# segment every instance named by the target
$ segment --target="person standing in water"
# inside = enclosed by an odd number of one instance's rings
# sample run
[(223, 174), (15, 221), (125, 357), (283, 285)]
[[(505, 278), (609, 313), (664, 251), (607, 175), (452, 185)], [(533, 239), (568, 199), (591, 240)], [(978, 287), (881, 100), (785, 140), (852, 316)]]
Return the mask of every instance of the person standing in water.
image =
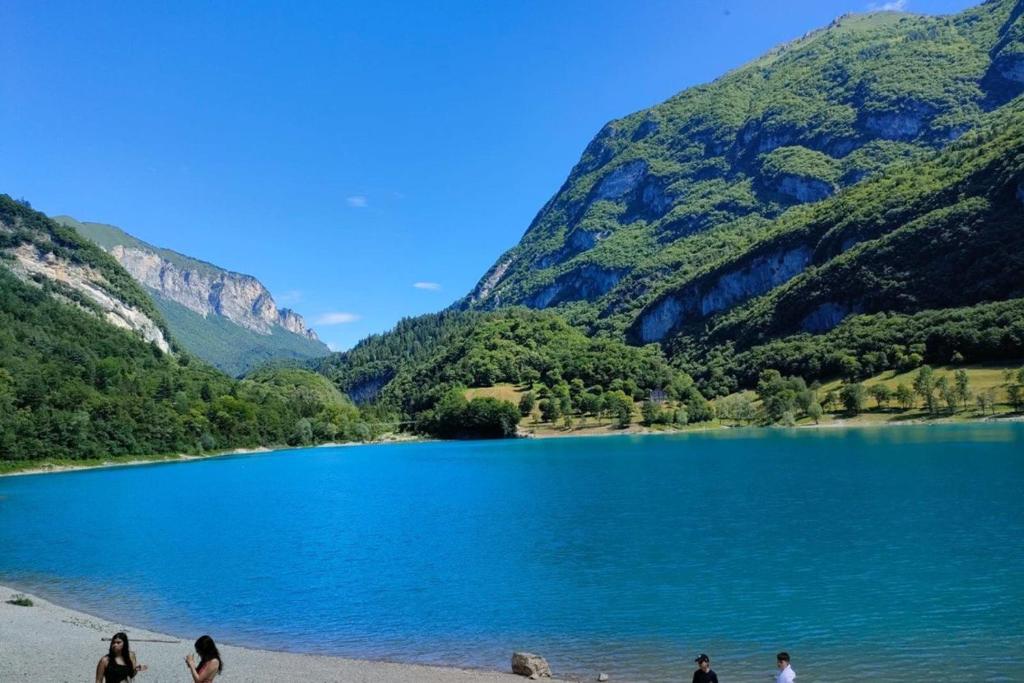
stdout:
[(710, 660), (708, 656), (702, 653), (693, 661), (698, 665), (698, 669), (694, 672), (693, 676), (692, 683), (718, 683), (718, 679), (716, 673), (710, 669)]
[(200, 660), (197, 666), (191, 653), (185, 657), (186, 664), (192, 677), (193, 683), (208, 683), (224, 670), (221, 656), (212, 638), (208, 635), (202, 635), (195, 643), (195, 650), (200, 655)]
[(776, 677), (776, 683), (793, 683), (796, 677), (796, 672), (790, 667), (790, 657), (788, 653), (784, 651), (777, 654), (777, 665), (779, 672)]
[(123, 632), (118, 632), (111, 639), (108, 654), (102, 657), (97, 664), (95, 683), (123, 683), (132, 679), (139, 673), (147, 670), (147, 665), (137, 665), (135, 653), (130, 651), (128, 636)]

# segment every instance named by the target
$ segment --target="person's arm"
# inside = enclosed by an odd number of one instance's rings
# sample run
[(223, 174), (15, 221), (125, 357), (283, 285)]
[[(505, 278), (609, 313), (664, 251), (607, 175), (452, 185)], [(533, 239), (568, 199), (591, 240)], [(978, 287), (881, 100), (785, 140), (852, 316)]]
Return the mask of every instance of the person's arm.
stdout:
[(131, 651), (130, 656), (132, 666), (135, 673), (140, 673), (148, 670), (147, 665), (138, 665), (135, 653)]
[(103, 683), (103, 678), (107, 665), (107, 656), (103, 656), (99, 661), (96, 668), (96, 676), (95, 683)]
[(205, 664), (201, 672), (196, 669), (192, 656), (188, 655), (186, 658), (186, 663), (190, 671), (194, 683), (209, 683), (219, 670), (220, 663), (218, 659), (212, 659)]

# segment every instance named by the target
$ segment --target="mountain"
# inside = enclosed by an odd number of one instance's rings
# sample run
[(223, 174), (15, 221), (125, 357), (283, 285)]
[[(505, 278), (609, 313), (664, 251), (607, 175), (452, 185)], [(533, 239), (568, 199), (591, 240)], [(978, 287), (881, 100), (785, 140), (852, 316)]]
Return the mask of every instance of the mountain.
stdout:
[(74, 229), (112, 255), (151, 295), (173, 334), (188, 350), (231, 375), (239, 375), (268, 360), (303, 360), (325, 355), (330, 352), (299, 314), (287, 308), (278, 309), (271, 294), (261, 282), (252, 276), (232, 272), (170, 250), (152, 246), (114, 226), (80, 221), (62, 215), (54, 220)]
[[(657, 343), (673, 365), (691, 375), (706, 396), (754, 386), (761, 371), (772, 368), (811, 379), (840, 376), (855, 379), (892, 367), (1024, 357), (1024, 107), (1024, 0), (993, 0), (954, 16), (934, 17), (891, 12), (847, 15), (708, 84), (685, 90), (664, 103), (608, 123), (590, 143), (558, 192), (542, 207), (519, 243), (499, 258), (470, 294), (445, 313), (402, 321), (392, 332), (367, 339), (349, 352), (320, 360), (318, 368), (362, 400), (417, 395), (403, 376), (441, 377), (428, 369), (468, 342), (488, 322), (487, 311), (546, 309), (591, 336), (641, 346)], [(520, 338), (511, 366), (533, 363), (533, 345)]]
[[(654, 107), (608, 123), (589, 144), (559, 191), (540, 211), (518, 244), (499, 258), (461, 305), (472, 308), (523, 305), (533, 308), (556, 308), (591, 331), (622, 334), (639, 326), (638, 342), (660, 341), (684, 322), (666, 298), (676, 296), (681, 311), (697, 305), (708, 315), (708, 303), (687, 299), (686, 292), (710, 271), (748, 252), (777, 228), (779, 219), (884, 173), (893, 163), (920, 163), (985, 120), (985, 116), (1016, 97), (1024, 87), (1024, 5), (1019, 1), (995, 0), (951, 17), (930, 17), (887, 12), (845, 16), (706, 85), (691, 88)], [(812, 263), (799, 251), (777, 261), (765, 260), (764, 281), (739, 298), (714, 303), (714, 313), (725, 312), (744, 298), (762, 293), (796, 276)]]
[(202, 452), (214, 449), (290, 444), (294, 445), (371, 437), (372, 431), (353, 404), (322, 376), (294, 368), (263, 368), (250, 379), (236, 380), (187, 354), (178, 345), (152, 300), (114, 258), (75, 232), (5, 195), (0, 195), (0, 470), (18, 461), (99, 459), (112, 456)]

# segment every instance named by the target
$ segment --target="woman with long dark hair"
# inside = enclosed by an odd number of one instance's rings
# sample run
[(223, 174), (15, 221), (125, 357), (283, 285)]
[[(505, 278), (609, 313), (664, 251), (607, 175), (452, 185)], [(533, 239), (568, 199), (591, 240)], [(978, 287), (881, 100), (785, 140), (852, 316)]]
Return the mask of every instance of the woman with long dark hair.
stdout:
[(147, 670), (147, 665), (137, 665), (135, 653), (130, 650), (128, 635), (123, 632), (118, 632), (111, 639), (108, 653), (99, 660), (96, 670), (96, 683), (122, 683), (134, 679), (137, 673)]
[(223, 663), (219, 652), (212, 638), (208, 635), (202, 635), (195, 643), (195, 649), (201, 659), (197, 666), (191, 654), (187, 655), (185, 660), (192, 677), (194, 683), (208, 683), (223, 670)]

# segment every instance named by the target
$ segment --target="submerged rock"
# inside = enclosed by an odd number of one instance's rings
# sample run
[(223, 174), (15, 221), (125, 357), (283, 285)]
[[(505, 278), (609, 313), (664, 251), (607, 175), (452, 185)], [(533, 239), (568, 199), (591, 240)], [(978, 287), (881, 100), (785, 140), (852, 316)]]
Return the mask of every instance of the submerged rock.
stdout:
[(512, 655), (511, 665), (513, 673), (534, 678), (550, 678), (551, 674), (550, 667), (544, 658), (536, 654), (523, 652), (517, 652)]

